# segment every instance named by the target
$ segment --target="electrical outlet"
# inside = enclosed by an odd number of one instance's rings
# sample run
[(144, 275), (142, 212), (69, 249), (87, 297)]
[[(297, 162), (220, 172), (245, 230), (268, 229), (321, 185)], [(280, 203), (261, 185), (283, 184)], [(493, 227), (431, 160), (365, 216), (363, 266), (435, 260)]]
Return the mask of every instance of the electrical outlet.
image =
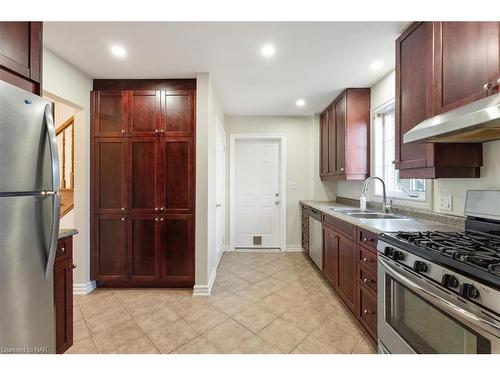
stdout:
[(439, 207), (440, 211), (450, 211), (450, 213), (453, 209), (453, 196), (449, 195), (450, 196), (441, 195), (439, 199)]

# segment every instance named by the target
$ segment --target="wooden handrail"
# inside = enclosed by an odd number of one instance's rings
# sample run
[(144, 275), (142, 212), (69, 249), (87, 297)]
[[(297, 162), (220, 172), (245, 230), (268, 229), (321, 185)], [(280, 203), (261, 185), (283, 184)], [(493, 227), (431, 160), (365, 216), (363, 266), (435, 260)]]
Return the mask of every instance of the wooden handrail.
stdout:
[(58, 135), (65, 130), (65, 129), (74, 124), (74, 116), (72, 116), (62, 124), (56, 129), (56, 136)]

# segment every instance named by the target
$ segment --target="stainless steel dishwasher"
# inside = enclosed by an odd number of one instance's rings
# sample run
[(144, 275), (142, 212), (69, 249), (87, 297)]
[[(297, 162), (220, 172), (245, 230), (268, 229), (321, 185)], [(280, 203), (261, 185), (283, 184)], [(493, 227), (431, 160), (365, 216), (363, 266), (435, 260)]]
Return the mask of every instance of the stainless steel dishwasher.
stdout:
[(323, 262), (323, 241), (322, 220), (322, 216), (320, 211), (310, 208), (309, 213), (309, 255), (310, 257), (320, 270), (322, 270)]

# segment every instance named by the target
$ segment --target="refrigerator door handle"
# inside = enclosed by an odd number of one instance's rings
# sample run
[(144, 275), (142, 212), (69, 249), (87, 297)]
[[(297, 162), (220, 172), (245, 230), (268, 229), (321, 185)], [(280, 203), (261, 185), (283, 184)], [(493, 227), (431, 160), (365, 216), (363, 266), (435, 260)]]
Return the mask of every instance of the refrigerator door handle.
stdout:
[(44, 122), (47, 130), (50, 153), (52, 172), (52, 194), (46, 194), (48, 195), (52, 195), (52, 216), (51, 231), (48, 255), (45, 272), (45, 277), (48, 282), (52, 276), (59, 232), (60, 197), (59, 192), (60, 188), (59, 163), (57, 141), (52, 113), (52, 106), (47, 103), (44, 113)]
[(52, 113), (52, 104), (46, 104), (44, 112), (44, 122), (47, 131), (51, 163), (52, 175), (52, 192), (59, 192), (60, 188), (59, 159), (58, 154), (57, 138), (56, 135), (54, 121)]

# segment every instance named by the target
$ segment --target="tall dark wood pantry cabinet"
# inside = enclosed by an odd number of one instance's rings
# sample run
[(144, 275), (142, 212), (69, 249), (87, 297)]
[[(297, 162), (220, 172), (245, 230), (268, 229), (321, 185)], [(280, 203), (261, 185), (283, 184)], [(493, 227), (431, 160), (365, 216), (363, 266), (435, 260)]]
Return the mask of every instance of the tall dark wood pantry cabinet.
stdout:
[(92, 199), (92, 276), (100, 286), (121, 287), (190, 287), (194, 285), (194, 225), (195, 191), (195, 80), (95, 80), (92, 95), (92, 140), (91, 161)]

